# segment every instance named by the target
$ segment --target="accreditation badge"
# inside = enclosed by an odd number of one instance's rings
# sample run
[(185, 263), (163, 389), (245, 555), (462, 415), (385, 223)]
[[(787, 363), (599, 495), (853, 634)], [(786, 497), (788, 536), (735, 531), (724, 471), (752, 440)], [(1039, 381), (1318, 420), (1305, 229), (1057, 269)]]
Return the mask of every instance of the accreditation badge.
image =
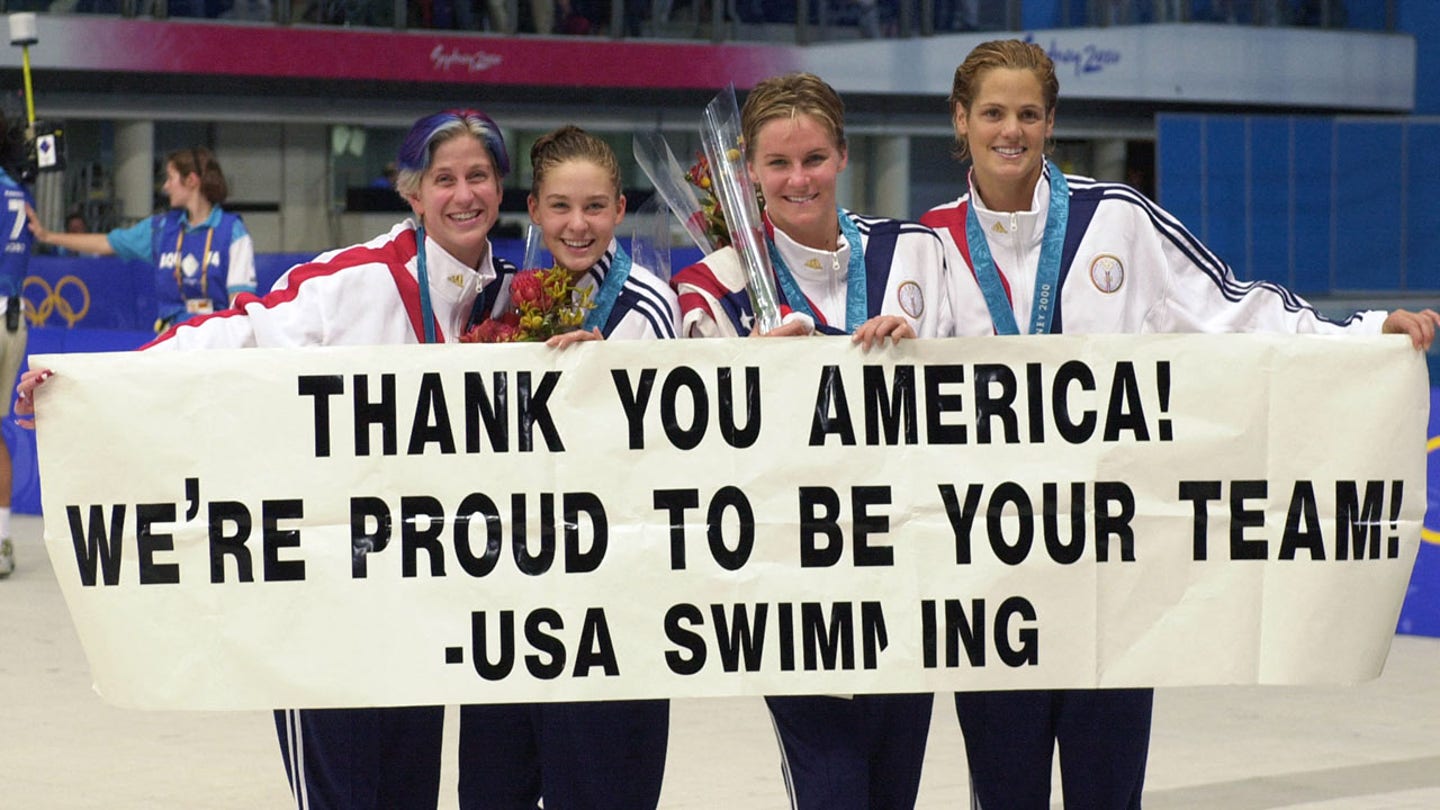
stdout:
[(213, 302), (210, 298), (191, 298), (185, 300), (186, 309), (187, 313), (191, 315), (209, 314), (214, 311)]

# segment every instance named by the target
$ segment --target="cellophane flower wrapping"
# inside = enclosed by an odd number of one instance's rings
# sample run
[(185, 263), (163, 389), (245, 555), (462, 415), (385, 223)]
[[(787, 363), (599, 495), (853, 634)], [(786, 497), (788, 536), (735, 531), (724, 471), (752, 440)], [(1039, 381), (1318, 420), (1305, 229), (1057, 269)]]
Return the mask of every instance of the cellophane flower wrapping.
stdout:
[(760, 331), (770, 331), (780, 326), (781, 316), (757, 199), (748, 171), (739, 111), (732, 85), (715, 97), (705, 109), (701, 137), (711, 176), (730, 236), (731, 244), (737, 252), (745, 272), (747, 291), (756, 320), (755, 327)]
[[(708, 253), (728, 244), (728, 232), (722, 226), (719, 232), (725, 241), (717, 243), (715, 239), (717, 231), (707, 226), (707, 210), (714, 208), (713, 194), (709, 194), (709, 201), (701, 201), (706, 195), (703, 188), (696, 183), (692, 172), (683, 171), (668, 144), (659, 132), (636, 133), (632, 140), (632, 151), (638, 164), (650, 180), (659, 198), (679, 222), (695, 246)], [(701, 192), (697, 198), (696, 188)]]

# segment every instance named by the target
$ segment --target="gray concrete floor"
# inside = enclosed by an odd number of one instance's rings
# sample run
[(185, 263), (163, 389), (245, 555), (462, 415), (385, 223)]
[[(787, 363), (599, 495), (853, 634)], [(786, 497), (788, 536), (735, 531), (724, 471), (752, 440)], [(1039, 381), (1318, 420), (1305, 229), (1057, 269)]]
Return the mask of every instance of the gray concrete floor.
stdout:
[[(23, 516), (14, 519), (19, 570), (0, 584), (0, 808), (7, 810), (110, 810), (283, 808), (291, 806), (268, 712), (142, 712), (109, 707), (91, 691), (88, 669), (42, 544), (40, 519)], [(1158, 696), (1145, 806), (1151, 810), (1420, 810), (1440, 807), (1440, 639), (1399, 636), (1382, 678), (1359, 686), (1330, 688), (1233, 687), (1160, 690)], [(760, 699), (676, 700), (662, 808), (786, 808), (770, 722)], [(947, 700), (937, 700), (918, 808), (968, 807), (963, 745)], [(454, 732), (448, 734), (443, 809), (454, 808)]]

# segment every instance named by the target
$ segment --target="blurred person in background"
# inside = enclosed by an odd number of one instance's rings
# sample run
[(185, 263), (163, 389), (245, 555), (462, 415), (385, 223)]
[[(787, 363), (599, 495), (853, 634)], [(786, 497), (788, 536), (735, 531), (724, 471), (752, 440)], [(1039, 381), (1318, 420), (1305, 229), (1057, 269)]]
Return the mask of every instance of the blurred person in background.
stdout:
[(28, 225), (36, 240), (75, 253), (117, 256), (151, 263), (155, 277), (158, 308), (155, 330), (158, 334), (187, 319), (229, 308), (239, 294), (257, 291), (253, 241), (240, 218), (220, 207), (229, 194), (225, 176), (211, 151), (203, 146), (173, 151), (167, 157), (163, 188), (170, 210), (144, 219), (132, 226), (103, 233), (52, 232), (44, 227), (30, 208)]

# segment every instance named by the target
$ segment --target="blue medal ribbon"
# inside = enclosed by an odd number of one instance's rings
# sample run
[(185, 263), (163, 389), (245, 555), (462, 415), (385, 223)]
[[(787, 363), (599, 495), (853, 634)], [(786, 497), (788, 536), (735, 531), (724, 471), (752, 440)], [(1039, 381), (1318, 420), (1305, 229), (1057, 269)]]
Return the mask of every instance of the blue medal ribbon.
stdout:
[[(1051, 327), (1069, 208), (1068, 184), (1062, 172), (1048, 158), (1046, 162), (1050, 180), (1050, 200), (1036, 275), (1029, 334), (1047, 334)], [(976, 194), (972, 185), (966, 220), (966, 234), (972, 264), (998, 335), (1019, 335), (1018, 326), (975, 210)]]
[[(845, 212), (837, 207), (840, 229), (850, 249), (847, 274), (846, 333), (853, 333), (868, 317), (868, 299), (863, 249), (858, 229)], [(808, 315), (816, 324), (820, 323), (780, 253), (773, 238), (767, 237), (766, 242), (774, 273), (784, 295), (792, 310)]]
[(417, 278), (419, 285), (420, 300), (423, 325), (423, 343), (435, 343), (437, 337), (430, 294), (428, 279), (424, 228), (422, 223), (416, 227), (417, 261)]
[(630, 274), (633, 262), (617, 241), (614, 258), (597, 294), (594, 308), (587, 313), (583, 323), (583, 329), (587, 331), (597, 328), (603, 329), (608, 322), (619, 294)]

